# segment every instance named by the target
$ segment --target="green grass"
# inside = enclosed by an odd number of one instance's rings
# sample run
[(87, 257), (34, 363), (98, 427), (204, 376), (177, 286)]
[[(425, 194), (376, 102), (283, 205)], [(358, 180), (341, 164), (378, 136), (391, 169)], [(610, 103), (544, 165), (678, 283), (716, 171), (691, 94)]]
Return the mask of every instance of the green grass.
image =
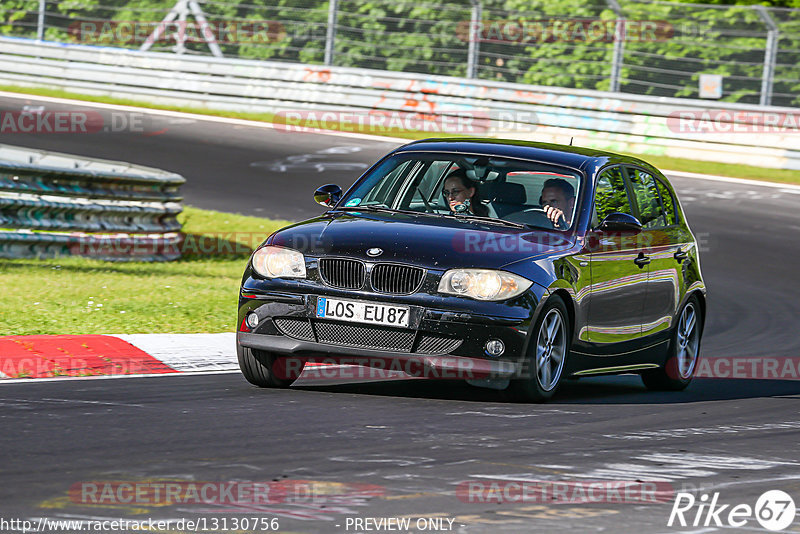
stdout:
[[(780, 169), (769, 169), (761, 167), (694, 160), (651, 155), (641, 155), (629, 153), (629, 155), (645, 160), (660, 169), (708, 174), (765, 181), (800, 184), (800, 171)], [(54, 89), (0, 85), (0, 91), (3, 91), (105, 103), (192, 113), (206, 115), (235, 118), (274, 123), (276, 118), (276, 114), (266, 113), (243, 113), (186, 106), (174, 106), (154, 104), (142, 101), (75, 93)], [(398, 131), (389, 131), (385, 132), (375, 132), (375, 135), (384, 135), (412, 140), (436, 136), (430, 132)], [(463, 135), (448, 135), (448, 137), (466, 137)], [(338, 129), (349, 131), (345, 125)]]
[[(2, 284), (0, 295), (0, 335), (52, 334), (154, 333), (222, 332), (235, 330), (238, 288), (248, 255), (245, 251), (235, 255), (228, 252), (234, 247), (221, 247), (222, 254), (192, 254), (178, 261), (165, 263), (115, 263), (72, 257), (44, 260), (0, 260), (0, 277)], [(206, 237), (212, 243), (219, 239), (239, 242), (245, 250), (256, 246), (273, 231), (287, 224), (287, 222), (209, 211), (186, 207), (180, 218), (187, 234)]]
[(800, 184), (800, 171), (767, 168), (734, 164), (730, 164), (696, 160), (689, 160), (664, 156), (646, 155), (640, 155), (629, 153), (628, 155), (644, 160), (659, 169), (666, 169), (671, 170), (755, 180), (795, 184)]

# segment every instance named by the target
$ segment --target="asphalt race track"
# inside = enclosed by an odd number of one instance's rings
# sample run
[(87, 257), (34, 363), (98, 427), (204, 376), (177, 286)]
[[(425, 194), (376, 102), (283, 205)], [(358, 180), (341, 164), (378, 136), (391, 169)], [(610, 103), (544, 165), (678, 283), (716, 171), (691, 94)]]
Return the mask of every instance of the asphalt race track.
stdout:
[[(233, 518), (278, 518), (281, 532), (375, 532), (353, 519), (408, 517), (413, 527), (441, 525), (440, 531), (473, 533), (514, 532), (767, 532), (753, 517), (741, 528), (717, 526), (703, 514), (693, 526), (698, 507), (685, 514), (687, 527), (667, 526), (676, 491), (713, 496), (730, 507), (720, 517), (725, 524), (729, 509), (738, 504), (753, 506), (764, 491), (782, 489), (800, 505), (800, 380), (698, 379), (683, 393), (646, 392), (637, 376), (583, 379), (567, 383), (555, 400), (545, 406), (504, 403), (501, 394), (453, 382), (410, 381), (329, 386), (305, 385), (282, 391), (253, 389), (239, 374), (210, 375), (4, 384), (0, 389), (0, 514), (3, 518), (92, 520), (109, 519), (204, 519), (211, 532), (254, 529), (232, 529)], [(325, 135), (297, 134), (183, 118), (149, 117), (146, 133), (0, 135), (2, 143), (129, 161), (177, 171), (189, 179), (183, 189), (187, 203), (199, 207), (296, 220), (321, 212), (310, 197), (316, 186), (331, 182), (346, 186), (393, 143)], [(703, 340), (703, 357), (794, 358), (800, 356), (798, 285), (800, 196), (795, 189), (673, 178), (702, 251), (702, 266), (709, 293), (709, 314)], [(93, 502), (69, 490), (107, 482), (255, 482), (295, 491), (292, 495), (253, 505), (224, 503), (196, 504)], [(513, 493), (504, 503), (486, 488), (508, 487), (507, 481), (637, 481), (659, 487), (660, 502), (580, 501), (545, 504)], [(0, 110), (20, 110), (22, 105), (68, 110), (66, 105), (0, 98)], [(799, 518), (783, 532), (800, 532)], [(417, 518), (442, 520), (418, 524)]]

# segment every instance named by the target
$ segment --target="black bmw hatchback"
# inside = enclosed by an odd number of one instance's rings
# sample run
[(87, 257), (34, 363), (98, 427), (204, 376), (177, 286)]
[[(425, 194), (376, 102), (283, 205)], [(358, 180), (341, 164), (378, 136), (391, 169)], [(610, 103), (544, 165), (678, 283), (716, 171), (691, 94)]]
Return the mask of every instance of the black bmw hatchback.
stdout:
[(564, 378), (606, 374), (639, 373), (648, 388), (679, 390), (689, 385), (697, 366), (706, 307), (706, 290), (701, 275), (697, 245), (672, 187), (662, 173), (642, 160), (596, 150), (522, 141), (433, 139), (410, 143), (391, 152), (365, 172), (345, 193), (335, 185), (318, 188), (314, 199), (328, 209), (323, 215), (276, 231), (253, 253), (244, 274), (239, 297), (237, 351), (242, 374), (253, 384), (265, 387), (288, 387), (311, 361), (386, 369), (429, 378), (458, 378), (479, 386), (507, 390), (521, 400), (541, 401), (551, 398)]

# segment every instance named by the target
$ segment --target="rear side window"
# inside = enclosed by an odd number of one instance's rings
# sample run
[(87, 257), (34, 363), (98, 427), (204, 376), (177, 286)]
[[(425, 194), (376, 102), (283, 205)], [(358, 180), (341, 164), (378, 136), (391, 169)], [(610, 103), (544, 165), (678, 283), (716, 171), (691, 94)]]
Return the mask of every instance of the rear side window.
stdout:
[(598, 224), (610, 214), (614, 212), (619, 212), (633, 215), (632, 212), (621, 169), (620, 167), (613, 167), (602, 172), (598, 178), (595, 194), (595, 218), (594, 225)]
[(677, 219), (674, 200), (669, 190), (665, 184), (659, 180), (657, 178), (655, 182), (659, 191), (667, 223), (667, 225), (672, 225), (677, 223)]
[(412, 187), (412, 196), (407, 206), (404, 202), (403, 208), (424, 210), (426, 205), (431, 205), (444, 206), (445, 203), (441, 196), (435, 196), (435, 190), (443, 179), (445, 174), (453, 165), (451, 161), (440, 161), (436, 160), (429, 163), (424, 173), (419, 180), (418, 185)]
[(364, 198), (353, 199), (353, 203), (348, 202), (348, 205), (357, 205), (382, 204), (382, 200), (400, 188), (407, 173), (414, 166), (408, 161), (402, 163), (395, 168), (385, 177), (383, 181), (378, 183), (375, 187), (368, 191)]
[(633, 193), (639, 210), (640, 220), (644, 228), (652, 228), (666, 226), (666, 222), (664, 212), (660, 201), (660, 197), (654, 177), (648, 173), (639, 169), (633, 168), (628, 168), (628, 171)]

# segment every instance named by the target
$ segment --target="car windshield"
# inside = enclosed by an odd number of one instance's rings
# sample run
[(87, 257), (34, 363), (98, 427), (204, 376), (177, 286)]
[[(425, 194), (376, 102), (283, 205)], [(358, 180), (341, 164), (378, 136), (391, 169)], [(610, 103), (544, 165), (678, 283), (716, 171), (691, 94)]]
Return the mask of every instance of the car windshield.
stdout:
[(339, 204), (338, 208), (376, 207), (446, 216), (470, 218), (485, 217), (546, 229), (568, 230), (572, 227), (576, 210), (576, 198), (581, 186), (581, 175), (572, 169), (536, 162), (506, 158), (476, 155), (432, 153), (402, 153), (385, 160), (349, 191)]

